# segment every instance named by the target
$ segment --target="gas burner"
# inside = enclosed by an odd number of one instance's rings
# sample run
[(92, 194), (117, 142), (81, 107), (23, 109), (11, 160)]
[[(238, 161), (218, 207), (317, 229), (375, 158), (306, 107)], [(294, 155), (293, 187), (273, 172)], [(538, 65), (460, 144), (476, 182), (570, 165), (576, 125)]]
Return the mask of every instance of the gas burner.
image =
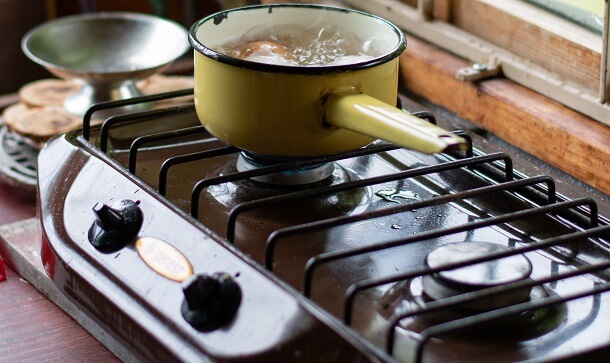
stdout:
[[(509, 257), (487, 261), (460, 268), (442, 271), (434, 274), (423, 276), (422, 283), (425, 294), (434, 300), (438, 300), (486, 288), (514, 283), (529, 278), (532, 271), (531, 262), (523, 255), (515, 255)], [(459, 242), (445, 245), (436, 249), (428, 254), (426, 258), (427, 267), (434, 269), (441, 268), (447, 264), (458, 263), (480, 257), (487, 254), (507, 249), (507, 247), (497, 244), (486, 242)], [(495, 309), (527, 301), (530, 295), (530, 289), (519, 289), (510, 293), (477, 300), (461, 305), (465, 308), (481, 310)]]
[[(389, 322), (395, 316), (408, 315), (412, 317), (400, 321), (397, 325), (396, 335), (400, 336), (423, 332), (430, 328), (464, 319), (475, 318), (485, 309), (490, 312), (502, 309), (500, 305), (507, 304), (510, 299), (509, 295), (513, 293), (503, 293), (489, 297), (479, 298), (468, 304), (461, 303), (449, 303), (442, 309), (432, 312), (417, 313), (417, 311), (424, 311), (431, 303), (444, 301), (430, 298), (423, 282), (426, 278), (418, 277), (413, 279), (396, 283), (381, 295), (377, 309)], [(557, 304), (552, 306), (509, 314), (505, 314), (482, 325), (476, 325), (461, 331), (456, 335), (444, 337), (443, 342), (449, 344), (465, 338), (469, 339), (511, 342), (525, 342), (542, 336), (552, 331), (562, 324), (567, 318), (566, 306), (562, 304)], [(525, 301), (533, 304), (556, 296), (540, 284), (530, 289)], [(516, 293), (523, 297), (523, 292)], [(493, 304), (499, 308), (492, 307)]]
[[(419, 277), (411, 280), (401, 282), (394, 285), (383, 294), (380, 300), (384, 306), (377, 306), (380, 313), (390, 320), (392, 316), (402, 315), (412, 311), (412, 318), (404, 319), (397, 325), (397, 336), (414, 333), (421, 333), (432, 327), (454, 322), (462, 319), (476, 318), (482, 311), (464, 307), (463, 304), (450, 304), (443, 309), (433, 312), (428, 312), (419, 314), (413, 312), (425, 309), (433, 301), (424, 291), (423, 278)], [(552, 331), (562, 324), (567, 317), (566, 305), (558, 304), (553, 306), (521, 312), (503, 315), (482, 325), (475, 325), (452, 336), (448, 336), (443, 339), (444, 343), (456, 342), (467, 337), (470, 339), (511, 342), (525, 342), (542, 336)], [(527, 300), (530, 303), (536, 303), (556, 296), (542, 286), (536, 286), (530, 290)], [(506, 302), (505, 294), (501, 294), (500, 300)], [(489, 311), (497, 310), (490, 307)]]
[(37, 166), (36, 164), (38, 152), (38, 145), (34, 146), (32, 141), (11, 131), (4, 125), (0, 125), (0, 179), (10, 185), (28, 190), (33, 190), (36, 188), (37, 176)]
[[(211, 229), (225, 237), (226, 223), (231, 212), (239, 205), (262, 199), (275, 198), (324, 187), (328, 187), (358, 180), (358, 176), (351, 170), (335, 163), (329, 162), (312, 167), (260, 177), (272, 183), (263, 182), (258, 178), (249, 178), (212, 185), (206, 188), (200, 201), (200, 209), (207, 211), (202, 217)], [(259, 207), (253, 215), (246, 213), (237, 220), (235, 241), (265, 241), (271, 231), (296, 224), (307, 223), (322, 217), (329, 218), (360, 213), (366, 209), (372, 198), (371, 188), (357, 188), (336, 194), (324, 195), (274, 205), (270, 207)], [(246, 166), (251, 168), (256, 164), (249, 163), (250, 155), (243, 153), (236, 155), (230, 155), (224, 158), (218, 158), (218, 163), (210, 177), (220, 177), (232, 175), (246, 171), (239, 168)], [(240, 247), (257, 260), (261, 261), (265, 258), (244, 245)], [(307, 180), (306, 184), (296, 184), (300, 181)], [(284, 181), (281, 183), (273, 183), (280, 180)], [(273, 161), (280, 162), (275, 157)], [(315, 182), (318, 177), (323, 178)]]
[[(453, 269), (448, 269), (397, 283), (383, 293), (380, 308), (382, 314), (389, 320), (394, 315), (400, 315), (426, 308), (430, 303), (447, 303), (447, 307), (440, 311), (419, 314), (413, 313), (411, 319), (407, 319), (399, 325), (407, 331), (422, 331), (430, 327), (477, 315), (483, 312), (496, 310), (526, 302), (534, 302), (549, 298), (552, 294), (540, 284), (530, 288), (514, 288), (507, 292), (477, 296), (477, 291), (502, 286), (506, 288), (518, 282), (531, 281), (532, 263), (525, 255), (514, 255)], [(528, 340), (541, 335), (556, 327), (562, 320), (565, 313), (563, 305), (557, 305), (550, 308), (536, 309), (520, 313), (510, 314), (491, 321), (485, 326), (477, 327), (469, 331), (481, 339), (489, 334), (516, 341)], [(488, 242), (456, 242), (443, 245), (429, 252), (425, 260), (426, 268), (438, 270), (448, 265), (484, 257), (486, 255), (508, 250), (506, 246)], [(446, 302), (442, 300), (466, 294), (474, 296), (464, 302)]]
[[(267, 175), (252, 178), (252, 180), (267, 184), (278, 185), (288, 185), (292, 186), (299, 185), (306, 185), (322, 181), (328, 178), (333, 174), (334, 164), (329, 162), (319, 164)], [(269, 156), (243, 151), (240, 154), (237, 160), (236, 167), (238, 171), (242, 172), (283, 163), (292, 162), (306, 159)]]

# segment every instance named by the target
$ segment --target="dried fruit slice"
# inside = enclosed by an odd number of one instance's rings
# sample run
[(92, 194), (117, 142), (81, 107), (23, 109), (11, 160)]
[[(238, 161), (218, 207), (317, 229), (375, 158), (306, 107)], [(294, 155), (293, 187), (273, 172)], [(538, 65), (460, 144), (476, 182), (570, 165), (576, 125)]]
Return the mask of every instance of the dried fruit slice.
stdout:
[(22, 103), (17, 103), (7, 108), (3, 114), (4, 123), (10, 129), (22, 135), (30, 138), (38, 142), (45, 141), (53, 136), (78, 128), (82, 125), (82, 118), (72, 114), (63, 108), (54, 106), (36, 107), (28, 107)]
[(21, 87), (19, 91), (19, 97), (21, 101), (28, 106), (32, 107), (45, 106), (63, 106), (66, 97), (80, 89), (80, 85), (74, 83), (70, 81), (57, 79), (44, 79), (32, 82), (31, 82)]
[[(150, 77), (143, 81), (138, 83), (139, 88), (144, 95), (149, 95), (158, 93), (175, 91), (194, 87), (194, 80), (192, 76), (163, 75), (157, 74)], [(192, 103), (194, 99), (193, 95), (168, 99), (157, 102), (158, 106), (166, 107), (179, 104)]]

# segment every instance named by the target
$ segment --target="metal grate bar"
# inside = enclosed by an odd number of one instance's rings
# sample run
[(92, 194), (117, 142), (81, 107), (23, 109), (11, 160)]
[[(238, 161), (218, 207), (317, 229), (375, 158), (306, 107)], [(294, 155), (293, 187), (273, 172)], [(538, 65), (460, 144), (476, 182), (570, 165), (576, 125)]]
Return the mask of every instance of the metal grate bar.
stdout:
[(158, 101), (171, 98), (192, 95), (194, 90), (191, 88), (182, 90), (167, 92), (121, 100), (102, 102), (92, 105), (86, 112), (83, 118), (83, 131), (82, 136), (89, 141), (91, 124), (91, 119), (93, 114), (98, 111), (116, 108), (143, 103)]
[(461, 137), (466, 140), (467, 144), (466, 155), (467, 158), (472, 158), (474, 155), (473, 144), (472, 137), (466, 131), (462, 130), (457, 130), (452, 132), (454, 134)]
[[(238, 215), (243, 212), (276, 204), (284, 203), (307, 198), (330, 194), (338, 193), (344, 191), (372, 185), (440, 172), (487, 163), (502, 159), (506, 163), (511, 164), (509, 155), (498, 153), (475, 158), (458, 160), (430, 166), (416, 168), (388, 175), (380, 176), (367, 179), (351, 181), (341, 184), (302, 191), (295, 192), (242, 203), (234, 207), (230, 212), (227, 225), (227, 241), (233, 242), (235, 228)], [(507, 173), (505, 177), (510, 178), (512, 173)]]
[[(391, 317), (389, 321), (389, 327), (387, 331), (386, 346), (386, 351), (392, 355), (395, 336), (395, 330), (400, 321), (414, 316), (441, 310), (477, 300), (515, 291), (522, 289), (528, 289), (533, 287), (592, 273), (610, 268), (610, 261), (599, 264), (589, 265), (578, 269), (537, 279), (527, 279), (508, 285), (502, 285), (475, 291), (427, 303), (422, 307), (397, 315)], [(556, 245), (570, 242), (573, 240), (584, 238), (584, 235), (590, 236), (599, 235), (610, 232), (610, 226), (604, 226), (582, 232), (576, 232), (569, 235), (565, 235), (563, 240), (557, 241)]]
[(260, 168), (228, 175), (214, 177), (202, 180), (197, 183), (193, 189), (191, 197), (191, 214), (194, 218), (198, 218), (199, 208), (199, 200), (201, 192), (206, 188), (212, 185), (216, 185), (275, 173), (290, 170), (311, 166), (328, 162), (368, 155), (381, 152), (395, 150), (400, 148), (394, 145), (383, 143), (359, 149), (349, 152), (335, 155), (306, 159), (302, 159)]
[(103, 153), (107, 153), (109, 132), (112, 127), (117, 124), (127, 123), (133, 121), (143, 121), (148, 120), (152, 122), (157, 118), (169, 115), (179, 114), (193, 112), (194, 110), (194, 104), (170, 107), (162, 109), (133, 113), (125, 114), (109, 117), (102, 125), (100, 132), (100, 149)]
[[(366, 253), (385, 248), (389, 248), (415, 242), (461, 232), (540, 215), (558, 212), (565, 209), (575, 208), (581, 205), (588, 205), (595, 214), (590, 217), (591, 228), (597, 228), (597, 206), (591, 198), (581, 198), (573, 200), (516, 212), (469, 223), (436, 231), (428, 231), (399, 240), (367, 247), (334, 253), (330, 253), (314, 257), (308, 261), (306, 268), (312, 274), (312, 268), (310, 264), (314, 265), (336, 259), (354, 256), (361, 253)], [(506, 257), (516, 254), (523, 253), (550, 246), (555, 242), (551, 241), (546, 243), (538, 242), (528, 246), (490, 253), (484, 256), (453, 263), (437, 268), (431, 268), (393, 274), (385, 277), (365, 280), (357, 282), (351, 285), (346, 292), (344, 307), (344, 320), (350, 321), (355, 297), (361, 291), (386, 284), (417, 277), (446, 270), (453, 269)]]
[(437, 125), (437, 123), (436, 118), (434, 114), (428, 111), (418, 111), (411, 113), (412, 115), (425, 120), (432, 124)]
[(528, 302), (512, 306), (502, 309), (484, 313), (474, 317), (465, 318), (438, 325), (434, 327), (422, 331), (421, 341), (417, 345), (415, 362), (421, 362), (425, 343), (426, 343), (435, 336), (449, 333), (450, 332), (460, 330), (515, 314), (521, 314), (528, 311), (541, 309), (587, 297), (595, 297), (602, 293), (610, 292), (610, 282), (606, 282), (594, 286), (591, 291), (567, 294), (564, 296), (559, 296), (555, 295), (535, 302)]
[[(424, 348), (426, 343), (435, 336), (446, 334), (492, 321), (497, 319), (516, 314), (520, 314), (532, 310), (545, 308), (575, 300), (600, 294), (606, 292), (610, 292), (610, 282), (606, 282), (595, 285), (590, 291), (568, 293), (563, 296), (555, 295), (536, 301), (523, 303), (496, 310), (490, 311), (474, 316), (467, 317), (444, 323), (426, 329), (421, 332), (421, 340), (418, 342), (416, 352), (416, 362), (421, 362)], [(595, 228), (588, 230), (543, 241), (556, 244), (560, 239), (562, 243), (573, 238), (586, 238), (605, 233), (610, 233), (610, 226), (604, 226)], [(579, 235), (576, 237), (571, 237), (574, 235)]]
[[(267, 240), (265, 259), (266, 267), (272, 271), (275, 247), (280, 240), (289, 236), (361, 221), (403, 212), (413, 209), (422, 208), (468, 198), (485, 193), (541, 183), (549, 185), (548, 199), (550, 203), (555, 203), (555, 186), (553, 181), (550, 177), (540, 176), (510, 184), (506, 183), (474, 190), (446, 195), (429, 199), (424, 201), (419, 201), (351, 216), (342, 216), (295, 226), (283, 228), (273, 232)], [(498, 153), (460, 161), (449, 162), (431, 167), (423, 167), (402, 172), (394, 175), (399, 175), (401, 179), (428, 174), (432, 168), (436, 168), (434, 172), (446, 171), (502, 159), (508, 164), (512, 165), (509, 155)], [(368, 184), (377, 184), (376, 178), (372, 178), (373, 182)], [(506, 178), (511, 178), (512, 174), (507, 172)], [(377, 177), (385, 179), (390, 177)]]
[(134, 140), (131, 144), (128, 159), (128, 168), (129, 172), (135, 175), (137, 159), (137, 153), (140, 147), (145, 144), (165, 140), (199, 134), (207, 132), (203, 126), (194, 126), (186, 128), (157, 133), (139, 137)]
[(173, 157), (166, 159), (162, 164), (159, 173), (159, 182), (158, 191), (161, 195), (165, 195), (167, 190), (167, 180), (169, 169), (173, 166), (194, 161), (203, 160), (209, 158), (227, 155), (238, 152), (238, 148), (230, 146), (222, 148), (197, 152)]
[[(475, 174), (487, 180), (498, 182), (498, 180), (502, 180), (504, 172), (504, 166), (500, 161), (489, 165), (492, 168), (483, 168), (479, 171), (475, 171)], [(525, 190), (519, 195), (531, 202), (540, 202), (540, 194), (544, 195), (548, 193), (545, 187), (545, 184), (539, 184), (527, 190)], [(584, 205), (580, 207), (566, 212), (569, 217), (573, 222), (578, 221), (578, 223), (583, 224), (587, 223), (590, 213), (590, 212)], [(523, 179), (529, 177), (515, 169), (514, 174), (514, 179)], [(559, 193), (557, 195), (557, 201), (566, 201), (571, 199)], [(610, 221), (600, 215), (600, 220), (606, 220), (606, 224), (610, 224)], [(484, 155), (482, 152), (478, 151), (474, 155)]]
[[(597, 207), (594, 201), (589, 198), (583, 198), (572, 201), (553, 204), (532, 209), (524, 210), (473, 222), (443, 229), (422, 232), (402, 239), (340, 251), (331, 252), (312, 257), (308, 261), (305, 267), (304, 284), (304, 295), (309, 297), (310, 293), (314, 270), (320, 265), (325, 263), (381, 250), (448, 235), (516, 220), (523, 218), (550, 213), (570, 208), (574, 205), (589, 204), (595, 211), (595, 216), (591, 216), (591, 227), (597, 226)], [(456, 199), (457, 194), (461, 199), (463, 195), (475, 194), (481, 191), (474, 190), (432, 198), (439, 204), (448, 201), (452, 201)], [(405, 204), (413, 209), (423, 208), (421, 206), (429, 206), (430, 201), (423, 201)]]

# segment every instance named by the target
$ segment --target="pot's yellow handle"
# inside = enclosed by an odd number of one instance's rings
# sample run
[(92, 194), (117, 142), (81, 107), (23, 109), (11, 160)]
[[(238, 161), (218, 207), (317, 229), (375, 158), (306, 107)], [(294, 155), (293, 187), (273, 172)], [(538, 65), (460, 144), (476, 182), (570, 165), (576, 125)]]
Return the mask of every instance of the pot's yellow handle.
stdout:
[(365, 94), (332, 94), (327, 97), (325, 104), (325, 116), (328, 123), (334, 126), (347, 129), (358, 133), (385, 140), (399, 146), (429, 154), (442, 152), (448, 149), (464, 149), (468, 146), (464, 139), (428, 122)]

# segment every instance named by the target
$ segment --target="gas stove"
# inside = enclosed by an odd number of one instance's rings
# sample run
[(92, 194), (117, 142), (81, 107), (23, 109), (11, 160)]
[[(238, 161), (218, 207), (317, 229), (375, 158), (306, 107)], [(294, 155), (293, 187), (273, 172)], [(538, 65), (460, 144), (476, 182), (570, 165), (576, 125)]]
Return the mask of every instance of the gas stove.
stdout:
[[(39, 209), (43, 234), (42, 263), (58, 288), (131, 354), (126, 359), (150, 361), (214, 361), (395, 362), (490, 361), (556, 361), (602, 357), (610, 348), (607, 319), (610, 315), (610, 206), (606, 196), (541, 173), (538, 166), (504, 151), (495, 142), (461, 130), (454, 131), (471, 141), (468, 151), (427, 156), (380, 141), (345, 154), (309, 159), (274, 158), (241, 151), (210, 136), (199, 123), (192, 104), (110, 117), (100, 126), (90, 127), (91, 116), (99, 110), (187, 95), (190, 90), (94, 105), (85, 116), (84, 128), (51, 141), (40, 152), (38, 164)], [(419, 116), (436, 123), (435, 115), (420, 110)], [(441, 127), (455, 130), (455, 125), (443, 118)]]

